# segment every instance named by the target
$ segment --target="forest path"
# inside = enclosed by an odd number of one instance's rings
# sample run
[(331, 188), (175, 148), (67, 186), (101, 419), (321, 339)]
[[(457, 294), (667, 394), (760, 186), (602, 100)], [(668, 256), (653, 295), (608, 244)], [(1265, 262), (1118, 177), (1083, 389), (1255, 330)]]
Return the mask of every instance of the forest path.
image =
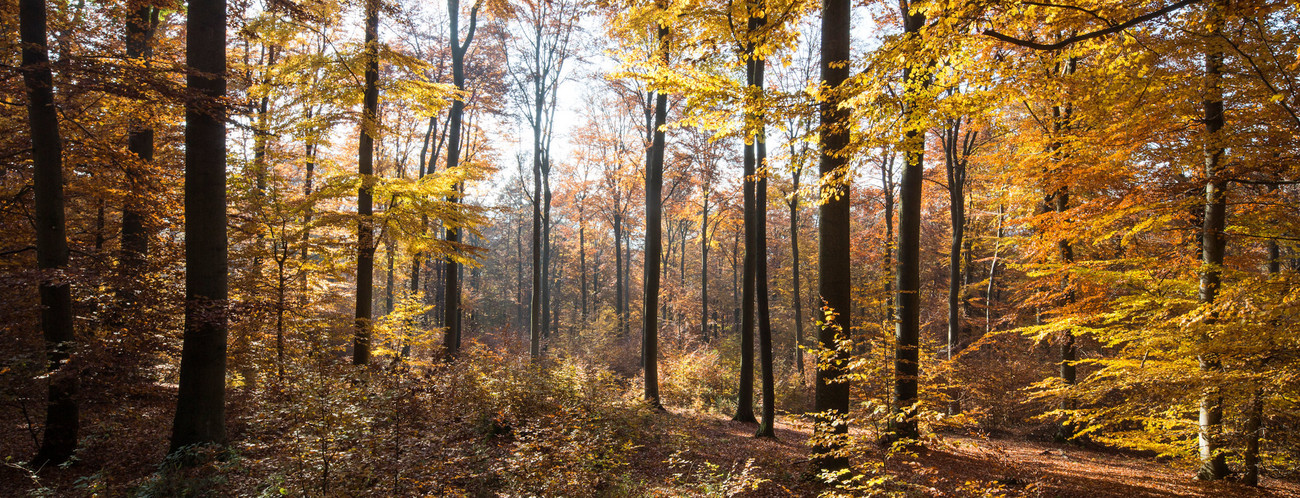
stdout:
[[(880, 490), (903, 491), (906, 496), (1124, 497), (1174, 497), (1267, 496), (1300, 497), (1300, 483), (1266, 478), (1258, 489), (1231, 482), (1206, 483), (1193, 479), (1192, 470), (1149, 458), (1123, 452), (1012, 438), (982, 438), (945, 433), (940, 440), (916, 452), (916, 456), (891, 459), (884, 467), (894, 484), (884, 484)], [(655, 417), (660, 439), (642, 446), (632, 466), (646, 483), (663, 483), (647, 491), (653, 496), (679, 496), (684, 493), (716, 496), (738, 491), (740, 496), (815, 496), (822, 487), (808, 481), (810, 425), (781, 416), (776, 440), (752, 438), (757, 425), (733, 422), (726, 415), (680, 411)], [(760, 479), (767, 479), (754, 490), (745, 485)], [(689, 448), (676, 454), (677, 464), (667, 463), (679, 448)], [(883, 452), (878, 450), (869, 457), (879, 460)], [(745, 473), (745, 462), (753, 458), (752, 467)]]

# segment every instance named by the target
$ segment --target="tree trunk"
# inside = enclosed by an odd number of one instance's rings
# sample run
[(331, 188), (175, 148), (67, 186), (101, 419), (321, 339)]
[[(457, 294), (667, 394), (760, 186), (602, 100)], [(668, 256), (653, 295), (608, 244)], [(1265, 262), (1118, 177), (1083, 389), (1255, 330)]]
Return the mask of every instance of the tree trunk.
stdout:
[[(1203, 305), (1214, 304), (1221, 285), (1221, 269), (1224, 262), (1227, 182), (1220, 177), (1224, 149), (1222, 129), (1225, 125), (1222, 83), (1223, 59), (1220, 39), (1227, 7), (1227, 0), (1216, 0), (1208, 9), (1208, 25), (1212, 35), (1207, 38), (1204, 68), (1206, 93), (1204, 103), (1205, 147), (1205, 211), (1202, 234), (1202, 267), (1200, 279), (1199, 300)], [(1228, 470), (1222, 448), (1222, 396), (1217, 385), (1204, 386), (1200, 402), (1198, 445), (1200, 454), (1199, 479), (1218, 480), (1225, 478)], [(1209, 373), (1219, 372), (1222, 366), (1216, 355), (1206, 353), (1200, 356), (1199, 361), (1202, 370)], [(1212, 315), (1206, 319), (1207, 325), (1213, 325), (1218, 318)]]
[[(963, 285), (962, 260), (964, 244), (965, 214), (965, 201), (964, 190), (966, 179), (965, 162), (961, 127), (962, 117), (949, 121), (942, 131), (949, 196), (951, 233), (949, 261), (948, 322), (946, 350), (950, 373), (956, 367), (950, 363), (961, 347), (962, 316), (961, 297)], [(954, 415), (960, 411), (960, 391), (949, 377), (948, 393), (951, 398), (947, 413)]]
[(615, 298), (615, 312), (618, 318), (617, 322), (618, 332), (621, 338), (623, 336), (625, 315), (624, 310), (624, 305), (626, 298), (624, 291), (624, 274), (623, 270), (624, 264), (623, 253), (621, 248), (622, 240), (622, 229), (621, 216), (615, 213), (613, 226), (614, 230), (615, 266), (615, 277), (616, 281)]
[[(766, 115), (762, 108), (765, 104), (764, 85), (765, 59), (757, 56), (752, 63), (752, 76), (751, 85), (758, 93), (759, 109), (755, 120), (757, 128), (754, 135), (755, 161), (758, 177), (755, 187), (755, 267), (757, 309), (758, 313), (759, 356), (762, 396), (761, 423), (754, 436), (774, 438), (775, 408), (773, 349), (768, 281), (767, 221), (768, 207), (767, 199), (768, 173), (766, 161)], [(751, 15), (749, 23), (751, 32), (760, 32), (766, 23), (766, 16), (763, 12), (765, 2), (760, 0), (756, 5), (757, 15)]]
[[(884, 272), (887, 275), (893, 271), (893, 255), (895, 247), (894, 232), (894, 193), (895, 189), (894, 174), (894, 157), (891, 153), (882, 160), (882, 178), (885, 226), (886, 230), (882, 257)], [(884, 282), (884, 293), (886, 302), (884, 322), (889, 323), (896, 319), (894, 295), (893, 290), (893, 278), (885, 277)]]
[[(146, 120), (134, 123), (128, 133), (128, 151), (137, 157), (139, 164), (131, 164), (124, 168), (126, 180), (126, 196), (123, 204), (119, 264), (120, 286), (116, 296), (117, 306), (120, 310), (133, 310), (136, 306), (136, 294), (140, 289), (139, 283), (143, 274), (148, 255), (149, 234), (145, 225), (147, 204), (149, 193), (146, 168), (153, 161), (154, 149), (154, 131), (150, 122)], [(128, 8), (128, 17), (126, 25), (126, 54), (128, 59), (143, 59), (146, 66), (153, 53), (153, 37), (158, 21), (159, 10), (149, 5), (133, 2)]]
[(795, 362), (801, 386), (806, 384), (803, 351), (803, 328), (802, 299), (800, 271), (799, 232), (799, 193), (801, 172), (800, 168), (796, 167), (792, 172), (792, 193), (788, 203), (790, 222), (792, 269), (792, 305), (794, 313), (794, 328), (795, 334), (793, 352)]
[(184, 206), (185, 210), (186, 296), (185, 319), (177, 403), (169, 452), (200, 444), (225, 444), (225, 387), (227, 328), (227, 286), (225, 92), (226, 2), (222, 0), (192, 0), (188, 6), (186, 58), (192, 70), (187, 73), (187, 86), (193, 97), (186, 105)]
[[(755, 204), (756, 189), (755, 182), (755, 151), (752, 143), (746, 143), (744, 148), (743, 167), (743, 207), (744, 211), (745, 251), (742, 281), (741, 322), (740, 339), (740, 370), (737, 400), (737, 411), (731, 420), (756, 424), (757, 420), (753, 412), (753, 399), (754, 351), (753, 338), (756, 326), (755, 322), (757, 247), (757, 216)], [(746, 69), (747, 84), (752, 84), (753, 62), (748, 62)], [(752, 54), (752, 45), (746, 50)], [(744, 141), (749, 142), (750, 137), (746, 136)]]
[[(448, 0), (448, 6), (452, 60), (453, 82), (460, 94), (453, 102), (448, 117), (448, 129), (446, 166), (445, 170), (450, 172), (459, 167), (461, 144), (461, 131), (464, 108), (465, 83), (464, 56), (474, 37), (479, 3), (475, 3), (471, 10), (469, 25), (465, 41), (460, 43), (459, 26), (459, 0)], [(461, 290), (460, 286), (461, 264), (448, 257), (445, 269), (444, 339), (443, 346), (448, 357), (456, 356), (461, 344), (462, 329)], [(448, 226), (445, 236), (447, 241), (454, 244), (460, 242), (460, 232), (457, 226)], [(462, 182), (455, 187), (449, 201), (455, 203), (460, 203), (459, 192), (463, 191), (464, 183)]]
[[(905, 165), (900, 185), (899, 233), (898, 238), (897, 289), (898, 320), (896, 327), (895, 383), (893, 400), (895, 415), (890, 439), (914, 439), (918, 437), (915, 408), (918, 391), (919, 360), (920, 276), (920, 233), (924, 148), (924, 134), (917, 102), (921, 88), (928, 80), (924, 74), (926, 65), (912, 59), (904, 72), (905, 83), (903, 121), (905, 136), (904, 149)], [(925, 14), (904, 12), (904, 28), (909, 38), (920, 38), (920, 29), (925, 25)], [(912, 55), (917, 58), (923, 57), (922, 53)]]
[(579, 248), (580, 270), (580, 292), (581, 306), (580, 317), (582, 324), (582, 329), (584, 329), (588, 320), (589, 299), (588, 294), (589, 290), (588, 285), (588, 279), (585, 244), (585, 219), (583, 207), (583, 203), (585, 199), (578, 199), (579, 216)]
[[(848, 464), (847, 456), (841, 453), (849, 425), (843, 418), (847, 416), (849, 405), (849, 382), (844, 376), (847, 372), (849, 351), (839, 348), (839, 341), (849, 340), (851, 311), (850, 214), (848, 160), (841, 152), (849, 145), (850, 131), (849, 110), (841, 106), (844, 97), (832, 91), (819, 105), (821, 147), (819, 162), (819, 172), (823, 179), (835, 180), (823, 183), (820, 188), (821, 197), (818, 258), (819, 292), (830, 312), (822, 323), (818, 335), (820, 349), (834, 351), (830, 360), (818, 362), (815, 389), (814, 411), (823, 415), (818, 417), (814, 430), (818, 443), (813, 447), (814, 462), (821, 470), (843, 470)], [(821, 35), (822, 50), (820, 62), (821, 78), (830, 89), (839, 89), (849, 77), (851, 1), (845, 0), (823, 0)]]
[(702, 225), (700, 241), (701, 259), (700, 285), (701, 289), (701, 338), (706, 343), (710, 341), (708, 283), (708, 262), (709, 240), (708, 225), (710, 185), (706, 183), (703, 190), (704, 199), (702, 213)]
[[(667, 94), (659, 91), (656, 96), (653, 139), (649, 163), (645, 178), (646, 214), (644, 279), (642, 360), (644, 364), (644, 399), (651, 406), (662, 409), (659, 393), (657, 362), (658, 358), (658, 308), (661, 274), (662, 238), (662, 201), (665, 137), (663, 127), (666, 121), (667, 105)], [(669, 45), (669, 27), (660, 24), (658, 34), (662, 62), (667, 66)]]
[(27, 107), (32, 145), (34, 196), (34, 215), (37, 240), (37, 266), (42, 275), (38, 291), (42, 308), (40, 320), (48, 364), (48, 394), (44, 433), (38, 450), (30, 464), (36, 468), (49, 464), (61, 464), (71, 457), (78, 443), (79, 416), (78, 409), (79, 380), (75, 371), (65, 365), (75, 340), (70, 285), (59, 275), (68, 267), (69, 253), (66, 234), (61, 141), (47, 46), (46, 7), (44, 0), (20, 0), (19, 9), (22, 73), (27, 95)]
[(355, 365), (369, 364), (371, 342), (373, 294), (373, 261), (375, 246), (372, 215), (373, 205), (373, 164), (374, 136), (377, 130), (378, 76), (378, 30), (379, 0), (366, 0), (365, 58), (366, 62), (362, 120), (358, 154), (358, 168), (362, 183), (358, 191), (358, 230), (356, 292), (353, 359)]

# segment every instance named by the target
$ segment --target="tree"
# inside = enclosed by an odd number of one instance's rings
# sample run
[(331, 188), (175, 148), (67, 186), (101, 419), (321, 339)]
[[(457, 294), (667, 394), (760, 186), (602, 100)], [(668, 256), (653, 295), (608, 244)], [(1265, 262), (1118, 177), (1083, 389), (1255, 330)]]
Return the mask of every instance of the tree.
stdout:
[(925, 73), (930, 63), (920, 59), (925, 57), (920, 49), (921, 30), (925, 26), (926, 16), (923, 11), (914, 10), (910, 2), (901, 4), (905, 36), (914, 46), (903, 72), (904, 89), (903, 130), (904, 167), (899, 187), (899, 227), (897, 247), (898, 261), (896, 270), (898, 318), (896, 326), (896, 350), (894, 400), (895, 417), (890, 438), (914, 439), (918, 436), (915, 415), (919, 373), (920, 285), (921, 201), (923, 174), (924, 134), (922, 115), (925, 110), (920, 107), (921, 91), (927, 80)]
[(364, 72), (363, 105), (358, 148), (358, 172), (361, 182), (358, 192), (357, 226), (358, 234), (357, 244), (356, 295), (353, 355), (353, 365), (367, 365), (370, 359), (373, 295), (373, 274), (375, 243), (373, 223), (373, 191), (375, 182), (373, 165), (374, 141), (379, 125), (377, 117), (378, 101), (378, 50), (379, 0), (365, 0)]
[(185, 160), (185, 244), (186, 291), (185, 324), (176, 411), (170, 449), (173, 453), (195, 445), (226, 444), (225, 417), (225, 388), (227, 321), (226, 154), (225, 128), (226, 110), (222, 100), (225, 96), (226, 1), (222, 0), (194, 0), (189, 4), (187, 24), (186, 57), (191, 70), (186, 77), (187, 87), (194, 96), (186, 103)]
[[(658, 363), (658, 310), (661, 270), (660, 266), (663, 248), (662, 241), (663, 183), (665, 138), (664, 129), (667, 113), (667, 92), (657, 91), (654, 115), (654, 132), (649, 161), (645, 172), (646, 214), (644, 278), (642, 359), (644, 366), (644, 399), (656, 408), (662, 408), (659, 396)], [(670, 30), (667, 19), (659, 20), (657, 37), (660, 45), (661, 62), (665, 65), (669, 64)]]
[(47, 42), (45, 0), (22, 0), (19, 5), (20, 38), (23, 44), (21, 56), (23, 80), (27, 96), (27, 110), (34, 170), (33, 181), (35, 222), (37, 239), (37, 268), (41, 272), (39, 292), (42, 309), (40, 320), (48, 364), (49, 382), (45, 424), (40, 446), (31, 463), (38, 468), (47, 464), (61, 464), (71, 457), (78, 443), (79, 417), (77, 399), (79, 387), (78, 375), (67, 364), (75, 340), (70, 285), (61, 274), (67, 270), (69, 251), (67, 242), (63, 186), (63, 154)]
[[(1222, 136), (1225, 123), (1222, 81), (1224, 58), (1220, 41), (1228, 7), (1227, 0), (1216, 0), (1207, 8), (1207, 25), (1211, 34), (1206, 40), (1204, 70), (1204, 170), (1205, 188), (1203, 226), (1201, 237), (1202, 268), (1200, 277), (1199, 300), (1204, 306), (1214, 305), (1222, 284), (1221, 271), (1224, 264), (1227, 184), (1222, 177), (1222, 159), (1225, 152)], [(1198, 479), (1219, 480), (1225, 478), (1228, 472), (1225, 456), (1222, 452), (1222, 398), (1218, 385), (1204, 386), (1200, 402), (1198, 443), (1200, 456), (1200, 467), (1197, 473)], [(1222, 368), (1221, 360), (1212, 352), (1205, 352), (1198, 359), (1202, 371), (1216, 372)], [(1215, 312), (1211, 310), (1207, 322), (1213, 325)]]
[(844, 0), (823, 0), (821, 32), (821, 78), (824, 82), (820, 107), (820, 153), (819, 164), (821, 200), (819, 226), (819, 292), (824, 303), (818, 336), (820, 349), (826, 354), (818, 361), (815, 388), (814, 410), (818, 417), (813, 440), (814, 461), (819, 468), (830, 471), (847, 468), (848, 460), (841, 437), (849, 431), (845, 418), (849, 408), (849, 387), (847, 373), (848, 351), (840, 344), (848, 340), (851, 308), (850, 225), (848, 158), (845, 154), (850, 139), (849, 112), (842, 104), (846, 100), (845, 83), (849, 76), (851, 2)]
[(550, 205), (551, 193), (550, 178), (551, 162), (550, 153), (558, 87), (563, 78), (564, 64), (571, 55), (570, 41), (576, 28), (580, 5), (573, 1), (554, 2), (533, 0), (516, 7), (515, 12), (519, 25), (516, 51), (520, 53), (519, 63), (511, 73), (517, 92), (517, 102), (532, 131), (533, 139), (534, 210), (533, 235), (533, 300), (530, 322), (530, 348), (534, 357), (541, 356), (541, 340), (549, 335), (550, 309)]
[[(464, 56), (473, 40), (477, 22), (477, 15), (481, 2), (476, 2), (471, 9), (468, 30), (463, 44), (459, 39), (459, 0), (448, 0), (448, 9), (452, 60), (453, 82), (459, 93), (453, 102), (449, 117), (449, 135), (447, 147), (446, 172), (458, 172), (461, 150), (461, 132), (465, 87)], [(444, 325), (446, 329), (444, 340), (444, 347), (448, 355), (453, 355), (459, 350), (461, 339), (461, 292), (459, 278), (461, 271), (461, 265), (453, 259), (448, 259), (446, 270), (446, 297)], [(458, 243), (460, 239), (459, 227), (449, 226), (446, 233), (446, 240), (451, 243)], [(459, 202), (459, 198), (452, 196), (451, 203)]]
[[(128, 309), (134, 306), (136, 292), (139, 288), (138, 279), (148, 257), (149, 235), (146, 225), (146, 201), (149, 194), (147, 186), (148, 179), (144, 171), (153, 160), (154, 150), (154, 131), (151, 123), (142, 120), (128, 132), (127, 147), (140, 163), (126, 167), (126, 190), (128, 194), (122, 208), (121, 235), (119, 263), (119, 271), (123, 278), (124, 284), (119, 290), (117, 298), (121, 307)], [(137, 0), (129, 4), (125, 32), (126, 56), (130, 59), (143, 59), (147, 68), (149, 59), (153, 57), (153, 38), (159, 23), (160, 9), (143, 1)]]

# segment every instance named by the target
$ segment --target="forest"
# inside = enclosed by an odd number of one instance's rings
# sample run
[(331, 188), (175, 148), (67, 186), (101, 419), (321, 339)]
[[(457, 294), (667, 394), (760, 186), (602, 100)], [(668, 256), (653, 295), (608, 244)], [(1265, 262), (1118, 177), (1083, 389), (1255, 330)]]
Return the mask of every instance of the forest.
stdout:
[(374, 0), (3, 0), (0, 88), (0, 496), (1300, 496), (1300, 2), (1291, 0)]

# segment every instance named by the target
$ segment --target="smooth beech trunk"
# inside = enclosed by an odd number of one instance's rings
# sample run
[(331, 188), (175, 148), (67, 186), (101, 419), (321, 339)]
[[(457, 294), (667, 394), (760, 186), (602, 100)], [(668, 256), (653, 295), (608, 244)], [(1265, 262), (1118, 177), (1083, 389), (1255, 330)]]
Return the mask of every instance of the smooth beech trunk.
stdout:
[(814, 410), (817, 416), (813, 440), (813, 461), (823, 470), (839, 470), (848, 466), (843, 439), (848, 430), (847, 417), (849, 405), (849, 384), (846, 378), (849, 351), (838, 348), (838, 342), (849, 339), (851, 318), (850, 209), (848, 174), (848, 158), (842, 152), (850, 142), (850, 112), (841, 106), (845, 96), (837, 92), (849, 77), (851, 1), (846, 0), (822, 0), (820, 72), (828, 92), (819, 104), (820, 130), (819, 172), (822, 177), (820, 206), (818, 271), (820, 296), (829, 311), (822, 319), (818, 334), (819, 348), (834, 351), (829, 359), (818, 362), (815, 386)]
[(186, 104), (184, 204), (185, 213), (186, 307), (177, 403), (170, 447), (172, 453), (194, 445), (226, 443), (225, 416), (225, 384), (227, 337), (227, 255), (225, 97), (226, 2), (222, 0), (192, 0), (188, 5), (186, 56), (190, 70), (186, 78), (191, 97)]
[(22, 43), (22, 73), (27, 96), (27, 107), (32, 147), (34, 195), (34, 216), (37, 241), (37, 266), (41, 273), (38, 291), (42, 308), (40, 320), (48, 364), (48, 393), (44, 431), (39, 448), (31, 463), (33, 467), (63, 463), (71, 457), (78, 443), (79, 416), (77, 400), (79, 385), (77, 374), (66, 364), (75, 338), (70, 291), (70, 285), (62, 274), (67, 268), (69, 257), (66, 229), (63, 184), (62, 146), (47, 47), (46, 6), (44, 0), (20, 0), (19, 9), (20, 36)]
[[(659, 398), (658, 365), (658, 309), (661, 275), (662, 239), (663, 183), (665, 136), (664, 128), (667, 112), (667, 93), (657, 92), (655, 102), (653, 139), (650, 154), (650, 159), (645, 175), (646, 216), (644, 278), (642, 359), (644, 366), (644, 400), (652, 406), (663, 409)], [(658, 37), (661, 61), (667, 66), (669, 46), (669, 29), (665, 24), (658, 27)]]
[[(915, 53), (903, 73), (905, 85), (903, 117), (904, 137), (904, 168), (900, 184), (896, 279), (897, 293), (896, 301), (897, 305), (895, 376), (890, 440), (918, 438), (915, 408), (918, 393), (920, 306), (920, 233), (924, 148), (924, 133), (921, 113), (917, 108), (922, 88), (928, 80), (925, 73), (929, 65), (920, 60), (925, 54)], [(918, 44), (926, 18), (922, 12), (903, 12), (904, 31), (909, 39)]]
[[(120, 249), (118, 273), (122, 279), (116, 298), (120, 310), (135, 310), (136, 300), (148, 255), (149, 234), (146, 226), (147, 212), (147, 201), (150, 195), (147, 169), (154, 159), (154, 132), (151, 121), (144, 120), (133, 123), (128, 133), (127, 144), (128, 151), (140, 162), (125, 166), (126, 189), (121, 222)], [(148, 60), (153, 54), (153, 37), (159, 21), (159, 9), (140, 1), (133, 1), (128, 6), (125, 34), (126, 55), (128, 59), (143, 60), (143, 64), (148, 67)]]
[[(1224, 58), (1220, 39), (1227, 7), (1227, 0), (1215, 0), (1207, 11), (1207, 23), (1212, 35), (1205, 40), (1204, 83), (1205, 93), (1204, 108), (1205, 144), (1204, 148), (1205, 208), (1202, 231), (1202, 267), (1200, 279), (1199, 300), (1204, 305), (1213, 304), (1219, 294), (1226, 242), (1225, 238), (1227, 182), (1222, 178), (1224, 148), (1222, 130), (1225, 124), (1222, 80)], [(1203, 387), (1200, 401), (1198, 442), (1200, 458), (1199, 478), (1205, 480), (1221, 480), (1227, 476), (1228, 470), (1223, 452), (1222, 395), (1218, 386), (1212, 383)], [(1208, 352), (1199, 358), (1200, 369), (1208, 373), (1216, 373), (1222, 369), (1220, 359)], [(1206, 325), (1214, 325), (1217, 317), (1211, 316), (1206, 319)]]
[[(480, 3), (475, 3), (471, 10), (468, 29), (464, 43), (460, 42), (459, 28), (460, 0), (448, 0), (448, 6), (452, 60), (453, 82), (460, 94), (453, 102), (448, 117), (448, 127), (446, 172), (455, 172), (459, 166), (461, 146), (461, 131), (464, 108), (465, 82), (464, 57), (473, 39), (477, 22), (477, 14)], [(462, 265), (449, 257), (445, 269), (444, 340), (443, 344), (447, 356), (453, 356), (459, 351), (462, 335), (461, 282)], [(449, 226), (446, 231), (446, 240), (451, 243), (458, 243), (460, 239), (459, 227)], [(454, 203), (460, 202), (460, 198), (454, 194), (449, 200)], [(455, 190), (462, 191), (464, 185), (462, 181)]]
[(358, 154), (358, 172), (361, 177), (361, 185), (358, 191), (358, 227), (355, 312), (353, 355), (353, 365), (364, 365), (369, 363), (373, 312), (373, 280), (375, 243), (373, 229), (373, 167), (374, 135), (377, 129), (378, 81), (378, 43), (377, 39), (379, 8), (379, 0), (366, 0), (365, 29), (365, 64), (363, 106)]

